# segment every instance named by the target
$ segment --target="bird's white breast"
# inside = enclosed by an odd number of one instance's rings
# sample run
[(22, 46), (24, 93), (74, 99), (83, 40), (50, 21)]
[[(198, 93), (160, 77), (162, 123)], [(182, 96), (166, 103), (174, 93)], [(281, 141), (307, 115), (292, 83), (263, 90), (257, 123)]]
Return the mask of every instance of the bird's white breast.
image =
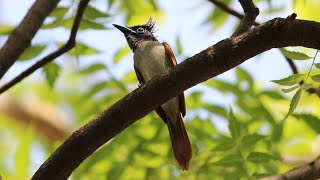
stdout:
[(153, 77), (166, 71), (170, 67), (167, 65), (164, 46), (160, 43), (156, 41), (148, 41), (141, 43), (141, 46), (134, 51), (134, 66), (138, 69), (142, 76), (144, 80), (144, 81), (148, 81), (153, 78)]

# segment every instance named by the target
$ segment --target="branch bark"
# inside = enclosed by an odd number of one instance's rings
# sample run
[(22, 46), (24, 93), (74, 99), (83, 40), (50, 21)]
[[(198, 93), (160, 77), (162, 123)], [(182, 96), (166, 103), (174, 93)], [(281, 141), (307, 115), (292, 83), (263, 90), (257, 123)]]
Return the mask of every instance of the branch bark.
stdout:
[(320, 49), (320, 23), (302, 20), (277, 18), (251, 29), (240, 35), (231, 38), (225, 39), (188, 59), (170, 70), (166, 73), (158, 76), (127, 95), (86, 125), (75, 132), (44, 162), (34, 175), (32, 180), (45, 179), (67, 179), (74, 170), (89, 156), (98, 148), (121, 132), (130, 125), (146, 115), (161, 104), (176, 96), (183, 91), (199, 83), (207, 80), (229, 70), (242, 63), (248, 59), (272, 48), (276, 48), (288, 46), (302, 46), (311, 48)]
[(46, 17), (50, 14), (57, 5), (60, 0), (37, 0), (32, 6), (22, 21), (15, 29), (11, 34), (8, 39), (4, 45), (0, 50), (0, 79), (15, 62), (18, 58), (24, 51), (25, 49), (29, 47), (33, 38), (41, 26)]
[(283, 174), (272, 176), (259, 179), (261, 180), (317, 180), (320, 176), (320, 161), (316, 161), (308, 164), (294, 169), (290, 171)]

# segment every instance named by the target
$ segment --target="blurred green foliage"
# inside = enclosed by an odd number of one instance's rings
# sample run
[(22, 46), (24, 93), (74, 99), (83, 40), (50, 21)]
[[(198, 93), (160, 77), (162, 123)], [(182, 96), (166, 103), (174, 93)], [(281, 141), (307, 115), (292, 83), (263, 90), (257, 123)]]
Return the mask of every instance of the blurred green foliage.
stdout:
[[(101, 148), (80, 165), (72, 175), (72, 179), (207, 179), (253, 179), (286, 171), (299, 164), (299, 162), (292, 162), (289, 157), (297, 158), (305, 156), (312, 160), (319, 155), (318, 135), (320, 131), (320, 101), (316, 95), (304, 93), (307, 85), (298, 85), (301, 80), (309, 83), (308, 88), (319, 86), (319, 71), (312, 71), (309, 79), (305, 77), (310, 75), (302, 74), (274, 81), (280, 85), (293, 86), (282, 91), (290, 95), (283, 94), (279, 89), (267, 88), (256, 82), (252, 76), (243, 68), (237, 67), (234, 71), (235, 81), (231, 82), (215, 78), (200, 84), (198, 90), (191, 90), (186, 96), (188, 114), (185, 120), (186, 127), (190, 137), (193, 148), (193, 158), (190, 165), (190, 171), (182, 172), (174, 161), (167, 129), (165, 125), (155, 113), (151, 113), (128, 128)], [(12, 92), (17, 97), (33, 96), (51, 103), (62, 109), (67, 109), (75, 128), (82, 126), (125, 95), (139, 86), (133, 70), (120, 76), (114, 76), (109, 69), (120, 62), (131, 52), (126, 44), (115, 52), (111, 65), (98, 62), (93, 62), (70, 72), (64, 63), (52, 62), (43, 68), (43, 75), (47, 83), (30, 81), (23, 83)], [(38, 167), (62, 142), (51, 143), (40, 137), (32, 126), (26, 128), (9, 117), (0, 113), (0, 174), (5, 179), (29, 179)], [(89, 30), (108, 30), (106, 25), (118, 15), (122, 15), (129, 26), (143, 22), (151, 16), (166, 16), (156, 0), (128, 0), (118, 1), (110, 0), (104, 2), (108, 8), (104, 11), (92, 4), (86, 9), (84, 19), (81, 24), (80, 31)], [(43, 25), (42, 29), (64, 28), (67, 33), (72, 24), (76, 7), (78, 1), (70, 1), (69, 6), (58, 6), (50, 16), (50, 21)], [(231, 16), (216, 7), (212, 6), (212, 11), (205, 20), (205, 24), (211, 24), (214, 31), (224, 27)], [(78, 42), (76, 47), (62, 58), (69, 59), (76, 57), (94, 56), (102, 51), (82, 42)], [(47, 44), (34, 44), (19, 58), (24, 61), (38, 57), (46, 48)], [(233, 98), (232, 103), (228, 105), (215, 103), (205, 99), (207, 92)], [(274, 7), (270, 0), (258, 0), (254, 2), (269, 5), (261, 12), (268, 15), (282, 11), (285, 7)], [(301, 12), (308, 12), (305, 16), (310, 19), (317, 17), (316, 11), (310, 11), (297, 0), (292, 0), (294, 8)], [(311, 59), (303, 53), (283, 49), (286, 55), (298, 59)], [(179, 35), (173, 48), (177, 50), (176, 54), (182, 54), (187, 44), (182, 45)], [(0, 34), (6, 37), (13, 27), (9, 25), (0, 25)], [(223, 0), (229, 6), (237, 4), (237, 0)], [(316, 7), (319, 1), (313, 0), (312, 4), (306, 3), (309, 7)], [(316, 70), (320, 67), (319, 63), (313, 63)], [(299, 103), (297, 114), (293, 111)], [(281, 121), (288, 114), (288, 120)], [(295, 95), (290, 93), (298, 88)], [(211, 5), (208, 1), (204, 5)]]

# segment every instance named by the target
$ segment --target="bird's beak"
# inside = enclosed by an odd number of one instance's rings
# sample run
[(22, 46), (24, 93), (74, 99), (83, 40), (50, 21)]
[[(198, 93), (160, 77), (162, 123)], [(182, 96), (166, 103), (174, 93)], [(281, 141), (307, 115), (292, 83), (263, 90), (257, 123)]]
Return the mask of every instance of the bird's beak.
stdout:
[(130, 33), (134, 33), (134, 31), (129, 28), (115, 24), (113, 24), (113, 26), (120, 30), (122, 32), (126, 35)]

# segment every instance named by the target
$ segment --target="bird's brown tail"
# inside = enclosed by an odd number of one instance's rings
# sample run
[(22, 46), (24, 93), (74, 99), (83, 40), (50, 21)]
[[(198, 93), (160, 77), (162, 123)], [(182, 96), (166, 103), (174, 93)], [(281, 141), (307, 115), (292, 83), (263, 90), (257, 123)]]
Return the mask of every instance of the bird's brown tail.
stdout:
[(166, 123), (168, 127), (170, 135), (174, 155), (177, 161), (182, 168), (184, 170), (188, 170), (189, 166), (189, 161), (191, 160), (192, 156), (191, 144), (190, 143), (182, 118), (180, 114), (178, 114), (175, 121), (168, 118), (167, 123)]

